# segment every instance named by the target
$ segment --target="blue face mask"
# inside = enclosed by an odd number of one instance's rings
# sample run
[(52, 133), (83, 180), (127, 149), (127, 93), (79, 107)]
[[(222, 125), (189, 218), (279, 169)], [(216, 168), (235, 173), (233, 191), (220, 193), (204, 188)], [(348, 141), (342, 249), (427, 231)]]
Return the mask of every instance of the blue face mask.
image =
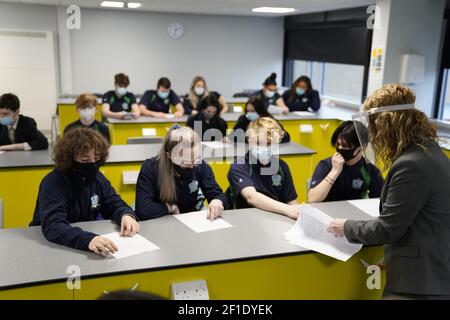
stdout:
[(165, 100), (163, 99), (167, 99), (170, 93), (170, 91), (166, 92), (164, 92), (158, 91), (158, 95), (161, 99)]
[(116, 91), (118, 95), (123, 96), (127, 94), (127, 89), (124, 87), (118, 87)]
[(296, 90), (296, 94), (299, 96), (303, 95), (305, 92), (305, 90), (301, 88), (297, 87)]
[(264, 93), (267, 98), (271, 98), (274, 97), (275, 93), (275, 91), (266, 90)]
[(272, 155), (272, 151), (270, 147), (268, 147), (259, 146), (251, 149), (251, 153), (254, 158), (258, 160), (261, 164), (265, 165), (269, 163), (271, 159)]
[(11, 116), (7, 116), (7, 117), (0, 118), (0, 124), (6, 126), (10, 126), (14, 124), (14, 120)]
[(257, 120), (259, 117), (258, 113), (256, 112), (247, 112), (245, 115), (248, 120), (251, 121)]

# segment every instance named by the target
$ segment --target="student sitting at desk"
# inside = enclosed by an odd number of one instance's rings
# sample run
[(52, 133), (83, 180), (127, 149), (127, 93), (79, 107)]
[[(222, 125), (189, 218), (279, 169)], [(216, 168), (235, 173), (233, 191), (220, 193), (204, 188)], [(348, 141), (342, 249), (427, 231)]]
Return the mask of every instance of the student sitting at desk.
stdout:
[(311, 188), (308, 193), (308, 202), (334, 201), (371, 198), (379, 198), (384, 181), (380, 173), (379, 169), (372, 164), (365, 161), (355, 127), (353, 121), (346, 121), (339, 126), (332, 135), (331, 142), (336, 149), (336, 153), (331, 157), (320, 161), (316, 168), (311, 181)]
[(263, 83), (263, 89), (255, 93), (254, 97), (255, 96), (261, 99), (265, 104), (266, 108), (273, 108), (274, 112), (278, 109), (272, 107), (277, 107), (280, 109), (280, 113), (286, 114), (289, 112), (289, 108), (285, 104), (282, 97), (278, 94), (277, 90), (276, 73), (272, 73)]
[(127, 90), (127, 88), (130, 84), (129, 77), (123, 73), (115, 74), (114, 80), (115, 78), (114, 84), (115, 90), (112, 90), (105, 93), (102, 98), (103, 105), (102, 106), (103, 115), (106, 119), (106, 117), (119, 119), (126, 119), (132, 117), (135, 119), (139, 118), (140, 114), (140, 109), (138, 104), (137, 104), (135, 95)]
[(302, 76), (297, 78), (292, 85), (290, 90), (286, 90), (283, 94), (282, 97), (291, 112), (294, 111), (319, 111), (321, 103), (318, 91), (314, 90), (312, 86), (311, 81), (308, 77)]
[(9, 93), (1, 95), (0, 100), (0, 151), (36, 150), (47, 149), (48, 147), (48, 140), (37, 128), (35, 120), (20, 114), (20, 101), (16, 95)]
[(206, 97), (211, 96), (215, 98), (219, 101), (221, 108), (220, 114), (228, 112), (228, 106), (223, 96), (219, 93), (215, 91), (209, 91), (207, 87), (206, 82), (204, 78), (200, 76), (196, 76), (193, 80), (190, 87), (187, 97), (183, 101), (183, 106), (186, 114), (190, 114), (194, 115), (198, 112), (200, 101)]
[(163, 77), (158, 80), (157, 85), (157, 90), (147, 90), (141, 98), (140, 101), (140, 105), (141, 115), (159, 118), (167, 118), (170, 110), (170, 106), (175, 106), (176, 112), (172, 115), (176, 118), (182, 117), (184, 113), (184, 109), (178, 96), (171, 88), (171, 81), (167, 78)]
[[(215, 97), (211, 96), (207, 96), (202, 100), (200, 102), (198, 111), (195, 115), (191, 115), (188, 119), (186, 125), (191, 128), (194, 129), (197, 134), (201, 136), (201, 141), (214, 141), (218, 140), (220, 141), (226, 138), (227, 124), (220, 116), (220, 103)], [(221, 139), (217, 139), (219, 135)]]
[[(259, 118), (266, 117), (273, 118), (273, 116), (267, 109), (262, 100), (256, 97), (251, 97), (248, 101), (245, 106), (245, 113), (240, 116), (237, 121), (233, 129), (234, 135), (238, 135), (243, 134), (247, 131), (249, 124), (253, 121)], [(283, 135), (282, 139), (280, 143), (285, 143), (290, 142), (290, 136), (288, 132), (287, 132), (279, 121), (276, 120), (283, 131)], [(240, 129), (241, 131), (237, 131)]]
[(273, 212), (285, 215), (293, 219), (297, 219), (298, 215), (297, 196), (288, 165), (278, 157), (272, 154), (272, 150), (273, 146), (281, 141), (283, 132), (277, 121), (271, 118), (265, 117), (256, 120), (251, 123), (247, 132), (250, 150), (245, 156), (245, 159), (237, 157), (234, 164), (232, 164), (228, 175), (230, 186), (227, 192), (231, 201), (236, 209), (243, 208), (254, 207)]
[(92, 129), (102, 134), (102, 135), (109, 143), (110, 139), (109, 128), (102, 122), (100, 122), (95, 119), (95, 115), (97, 111), (96, 105), (97, 103), (97, 99), (94, 95), (85, 93), (78, 96), (75, 103), (77, 110), (80, 115), (80, 119), (68, 125), (64, 130), (64, 134), (72, 129), (77, 128), (83, 127)]
[(29, 226), (42, 226), (42, 231), (46, 239), (55, 243), (82, 250), (89, 250), (97, 254), (105, 256), (118, 250), (116, 245), (111, 241), (96, 234), (71, 225), (71, 223), (109, 219), (114, 220), (121, 228), (120, 235), (125, 236), (132, 236), (139, 232), (139, 225), (136, 217), (132, 210), (120, 197), (99, 169), (106, 161), (108, 154), (108, 145), (98, 132), (85, 128), (76, 128), (67, 133), (56, 144), (53, 150), (53, 158), (57, 167), (43, 179), (40, 186), (33, 219)]
[(227, 205), (227, 199), (216, 182), (211, 167), (201, 159), (201, 145), (198, 135), (189, 127), (175, 126), (168, 131), (158, 156), (145, 161), (139, 174), (136, 189), (136, 212), (140, 220), (154, 219), (169, 214), (178, 214), (202, 210), (204, 206), (204, 197), (209, 201), (207, 218), (214, 219), (220, 216)]

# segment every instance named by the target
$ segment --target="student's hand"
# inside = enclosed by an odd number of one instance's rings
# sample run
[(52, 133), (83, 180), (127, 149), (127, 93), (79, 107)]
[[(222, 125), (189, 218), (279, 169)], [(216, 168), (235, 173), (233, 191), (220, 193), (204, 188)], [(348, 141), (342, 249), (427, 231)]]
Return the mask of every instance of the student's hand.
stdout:
[(120, 236), (133, 236), (138, 233), (139, 233), (139, 223), (130, 215), (126, 214), (122, 216), (121, 223), (121, 227)]
[(333, 155), (332, 160), (332, 170), (335, 177), (339, 176), (343, 169), (344, 163), (345, 165), (345, 161), (344, 159), (340, 153), (337, 152)]
[(174, 214), (172, 215), (180, 214), (180, 212), (178, 206), (174, 204), (173, 205), (166, 203), (166, 206), (168, 209), (169, 214)]
[(181, 118), (183, 115), (183, 111), (179, 110), (180, 111), (177, 111), (173, 113), (175, 118)]
[(297, 220), (300, 212), (300, 208), (298, 204), (294, 204), (296, 205), (288, 205), (289, 207), (287, 213), (286, 211), (286, 216), (292, 219)]
[(337, 237), (343, 237), (344, 235), (344, 226), (347, 219), (334, 219), (327, 228), (328, 232), (333, 234)]
[(221, 200), (215, 199), (211, 201), (208, 207), (207, 219), (211, 220), (212, 221), (217, 218), (221, 216), (224, 210), (223, 204)]
[(289, 112), (289, 108), (287, 107), (282, 107), (282, 113), (283, 115), (287, 115)]
[(135, 119), (138, 119), (140, 116), (140, 114), (136, 112), (134, 113), (132, 113), (132, 117)]
[(155, 112), (153, 116), (153, 117), (162, 119), (166, 118), (166, 113), (160, 112)]
[(114, 242), (110, 240), (107, 238), (100, 236), (95, 236), (91, 241), (88, 246), (89, 250), (93, 252), (98, 255), (105, 256), (105, 257), (117, 251), (118, 251), (118, 249)]
[(199, 113), (198, 112), (198, 111), (194, 109), (193, 109), (191, 113), (192, 116), (193, 114), (193, 116)]

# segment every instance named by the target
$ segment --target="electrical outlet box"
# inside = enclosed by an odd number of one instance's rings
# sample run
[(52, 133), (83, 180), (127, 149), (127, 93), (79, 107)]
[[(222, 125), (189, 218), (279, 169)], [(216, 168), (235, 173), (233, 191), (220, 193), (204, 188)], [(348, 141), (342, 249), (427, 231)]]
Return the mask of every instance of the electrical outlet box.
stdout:
[(196, 280), (196, 281), (173, 283), (171, 285), (171, 300), (209, 300), (209, 294), (206, 281), (204, 280)]
[(419, 84), (424, 82), (425, 78), (425, 57), (423, 56), (412, 54), (404, 54), (401, 59), (400, 74), (400, 83), (409, 84)]

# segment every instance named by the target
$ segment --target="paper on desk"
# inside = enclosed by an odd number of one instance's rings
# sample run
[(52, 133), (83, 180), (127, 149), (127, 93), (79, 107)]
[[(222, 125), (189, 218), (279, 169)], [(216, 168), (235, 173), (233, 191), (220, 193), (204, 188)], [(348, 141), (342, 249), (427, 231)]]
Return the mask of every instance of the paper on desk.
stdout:
[(281, 108), (274, 105), (269, 105), (268, 108), (269, 113), (273, 114), (274, 115), (278, 115), (282, 114), (282, 110), (283, 111)]
[(207, 210), (193, 212), (187, 213), (174, 215), (174, 217), (191, 229), (198, 233), (209, 231), (233, 227), (233, 226), (221, 218), (218, 218), (212, 221), (207, 218)]
[(314, 116), (314, 113), (307, 111), (297, 111), (293, 112), (293, 113), (299, 116), (305, 117), (310, 116)]
[(227, 143), (223, 143), (222, 141), (205, 141), (207, 142), (202, 142), (203, 145), (213, 149), (222, 149), (228, 147), (232, 147), (232, 145)]
[(137, 234), (132, 237), (120, 237), (119, 231), (107, 234), (101, 236), (107, 238), (115, 243), (119, 250), (113, 254), (112, 254), (115, 258), (120, 259), (139, 254), (146, 252), (149, 252), (160, 249), (157, 246), (143, 237), (141, 235)]
[(173, 119), (175, 117), (174, 114), (166, 114), (165, 117), (167, 119)]
[(346, 201), (350, 204), (354, 206), (364, 212), (373, 217), (379, 217), (379, 210), (380, 200), (379, 198), (376, 198), (372, 199), (364, 199), (352, 200)]
[(307, 204), (303, 204), (300, 208), (300, 214), (298, 219), (292, 228), (284, 234), (285, 238), (292, 244), (297, 245), (306, 249), (312, 250), (342, 261), (346, 261), (363, 247), (361, 244), (355, 244), (349, 243), (345, 237), (336, 237), (327, 231), (327, 228), (333, 219), (318, 209), (314, 208)]

